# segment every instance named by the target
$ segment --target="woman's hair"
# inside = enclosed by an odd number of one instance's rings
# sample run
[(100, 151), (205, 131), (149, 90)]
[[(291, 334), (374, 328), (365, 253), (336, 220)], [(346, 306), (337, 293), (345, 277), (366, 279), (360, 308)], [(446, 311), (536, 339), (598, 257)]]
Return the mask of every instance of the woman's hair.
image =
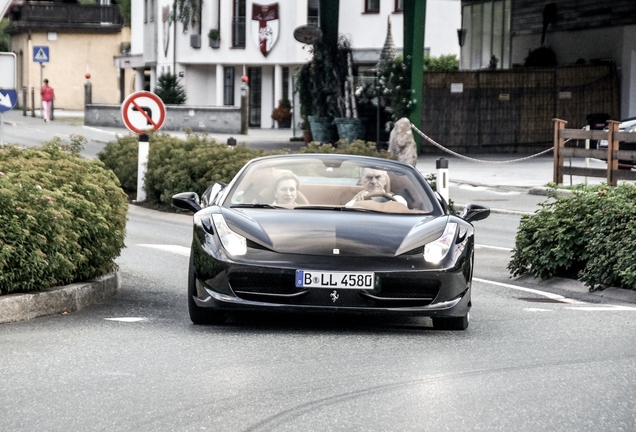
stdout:
[(274, 185), (274, 190), (275, 192), (278, 188), (279, 183), (285, 180), (291, 179), (294, 180), (294, 181), (296, 185), (296, 189), (299, 189), (300, 185), (300, 181), (298, 177), (290, 171), (287, 171), (282, 173), (277, 176)]

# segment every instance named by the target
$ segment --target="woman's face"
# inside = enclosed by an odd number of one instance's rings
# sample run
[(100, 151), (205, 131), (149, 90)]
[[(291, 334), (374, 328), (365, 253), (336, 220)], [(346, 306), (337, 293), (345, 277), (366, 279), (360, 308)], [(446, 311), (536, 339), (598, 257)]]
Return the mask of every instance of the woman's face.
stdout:
[(297, 190), (296, 183), (294, 179), (286, 179), (279, 182), (275, 192), (276, 204), (292, 204), (295, 202), (297, 195)]

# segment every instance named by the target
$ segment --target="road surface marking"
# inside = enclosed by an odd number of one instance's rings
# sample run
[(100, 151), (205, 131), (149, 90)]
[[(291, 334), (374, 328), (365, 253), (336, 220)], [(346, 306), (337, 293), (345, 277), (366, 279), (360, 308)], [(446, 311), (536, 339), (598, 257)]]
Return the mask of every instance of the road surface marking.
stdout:
[(510, 284), (503, 283), (477, 278), (473, 278), (473, 280), (485, 283), (487, 283), (507, 288), (526, 292), (541, 296), (564, 303), (573, 304), (587, 304), (587, 303), (579, 301), (573, 299), (569, 299), (565, 297), (560, 295), (538, 290), (519, 286)]
[(592, 306), (586, 307), (582, 306), (578, 307), (566, 307), (565, 309), (585, 311), (636, 311), (636, 307), (632, 307), (615, 305), (604, 305), (600, 306)]
[(177, 254), (188, 257), (190, 254), (190, 247), (186, 247), (175, 245), (150, 244), (137, 244), (137, 246), (147, 247)]
[(488, 249), (499, 250), (509, 252), (513, 251), (512, 250), (511, 248), (502, 247), (485, 245), (477, 244), (475, 244), (475, 249)]
[(146, 321), (147, 319), (148, 318), (136, 317), (122, 317), (118, 318), (105, 318), (105, 320), (122, 322), (126, 322), (128, 323)]
[[(499, 286), (507, 288), (531, 293), (551, 299), (559, 302), (578, 306), (567, 306), (563, 309), (582, 311), (636, 311), (636, 307), (613, 305), (607, 305), (607, 304), (595, 306), (590, 303), (567, 298), (560, 295), (534, 289), (503, 283), (477, 278), (473, 278), (473, 280), (480, 282)], [(526, 308), (523, 310), (532, 311), (545, 311), (545, 309), (537, 308)]]

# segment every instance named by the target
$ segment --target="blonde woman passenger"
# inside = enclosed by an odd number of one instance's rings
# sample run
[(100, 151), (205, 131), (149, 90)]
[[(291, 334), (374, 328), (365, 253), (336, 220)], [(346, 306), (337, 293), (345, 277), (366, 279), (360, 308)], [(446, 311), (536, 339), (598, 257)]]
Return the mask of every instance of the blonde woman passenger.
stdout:
[(296, 205), (296, 200), (300, 183), (299, 178), (293, 173), (289, 172), (280, 175), (276, 180), (274, 187), (274, 200), (273, 205), (290, 206)]

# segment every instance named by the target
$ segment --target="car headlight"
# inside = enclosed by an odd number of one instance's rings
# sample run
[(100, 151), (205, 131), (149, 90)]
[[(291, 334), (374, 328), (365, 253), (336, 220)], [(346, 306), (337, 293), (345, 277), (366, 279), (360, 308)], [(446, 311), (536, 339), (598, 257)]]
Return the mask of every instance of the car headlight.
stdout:
[(238, 234), (231, 230), (225, 221), (223, 215), (219, 214), (213, 214), (212, 218), (216, 232), (225, 250), (230, 254), (236, 256), (245, 255), (247, 251), (246, 242), (246, 238)]
[(458, 223), (447, 223), (444, 232), (437, 240), (425, 245), (424, 250), (424, 259), (428, 262), (437, 264), (442, 261), (450, 249), (455, 239)]

